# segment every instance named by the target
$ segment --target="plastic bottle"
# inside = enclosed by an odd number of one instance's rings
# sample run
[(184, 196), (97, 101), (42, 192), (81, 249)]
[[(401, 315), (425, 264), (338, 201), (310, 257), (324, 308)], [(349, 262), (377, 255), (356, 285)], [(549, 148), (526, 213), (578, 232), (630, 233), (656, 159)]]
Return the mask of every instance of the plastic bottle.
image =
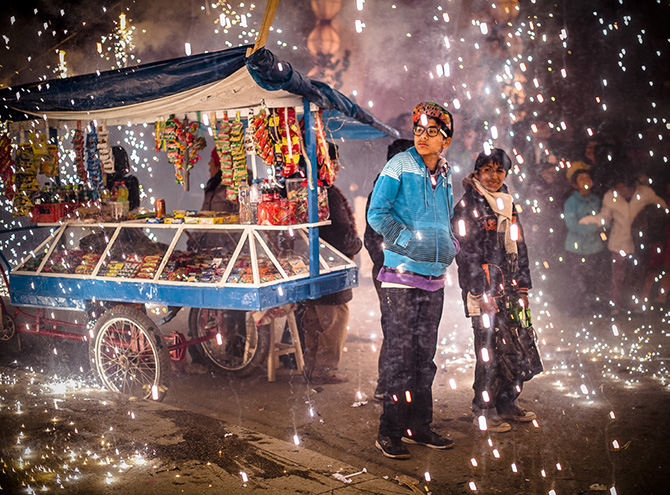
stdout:
[(273, 193), (269, 182), (268, 179), (264, 179), (261, 188), (262, 202), (272, 202), (273, 200)]
[(52, 195), (51, 192), (49, 184), (47, 182), (42, 190), (41, 197), (42, 195), (41, 202), (43, 204), (48, 204), (53, 203)]
[(128, 202), (129, 198), (129, 192), (125, 184), (126, 183), (122, 181), (119, 186), (117, 198), (117, 202)]
[(239, 220), (240, 224), (251, 224), (251, 208), (250, 197), (251, 191), (249, 186), (245, 179), (240, 184), (238, 190), (239, 214)]
[(110, 197), (111, 201), (116, 202), (118, 198), (119, 188), (119, 184), (118, 182), (114, 182), (111, 192), (111, 196)]
[(258, 205), (261, 201), (261, 193), (258, 179), (254, 179), (252, 184), (250, 188), (250, 202), (251, 224), (258, 224)]
[[(105, 188), (103, 188), (100, 193), (100, 197), (103, 203), (108, 203), (111, 199), (111, 194), (109, 190)], [(84, 193), (83, 200), (84, 202), (86, 199), (86, 193)]]

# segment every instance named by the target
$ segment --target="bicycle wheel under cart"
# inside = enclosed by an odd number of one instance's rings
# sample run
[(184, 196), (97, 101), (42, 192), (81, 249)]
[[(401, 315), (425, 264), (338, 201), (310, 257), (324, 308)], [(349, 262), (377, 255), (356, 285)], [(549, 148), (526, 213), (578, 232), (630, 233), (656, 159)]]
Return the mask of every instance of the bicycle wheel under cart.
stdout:
[(150, 318), (136, 308), (128, 306), (116, 306), (103, 313), (94, 326), (94, 336), (89, 342), (89, 354), (92, 366), (105, 387), (112, 391), (146, 399), (161, 400), (167, 391), (170, 368), (170, 358), (168, 349), (154, 323)]
[(270, 329), (268, 325), (256, 326), (250, 312), (218, 309), (194, 308), (190, 311), (189, 320), (190, 336), (200, 342), (191, 348), (212, 364), (225, 371), (240, 377), (244, 377), (265, 366), (270, 344)]

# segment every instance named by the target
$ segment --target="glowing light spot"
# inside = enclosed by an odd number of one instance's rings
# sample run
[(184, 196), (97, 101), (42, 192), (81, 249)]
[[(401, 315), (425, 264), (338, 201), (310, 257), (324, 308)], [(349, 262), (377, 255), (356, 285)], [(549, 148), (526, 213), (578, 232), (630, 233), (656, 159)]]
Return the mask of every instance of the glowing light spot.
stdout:
[(457, 224), (458, 228), (458, 232), (459, 236), (464, 237), (466, 234), (466, 228), (465, 221), (461, 219), (462, 220), (458, 220)]
[(519, 228), (517, 224), (512, 224), (510, 227), (510, 237), (512, 241), (518, 241), (519, 237)]

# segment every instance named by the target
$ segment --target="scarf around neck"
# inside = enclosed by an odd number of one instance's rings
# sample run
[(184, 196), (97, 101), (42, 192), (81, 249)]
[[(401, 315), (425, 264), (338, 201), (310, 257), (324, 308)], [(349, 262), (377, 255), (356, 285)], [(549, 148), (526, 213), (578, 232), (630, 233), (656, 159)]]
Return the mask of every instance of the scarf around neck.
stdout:
[(511, 255), (512, 261), (515, 261), (518, 253), (517, 242), (511, 238), (511, 229), (513, 214), (513, 200), (511, 195), (507, 193), (498, 191), (493, 193), (486, 190), (476, 178), (472, 177), (472, 184), (477, 191), (484, 197), (489, 205), (497, 215), (497, 229), (499, 242), (503, 237), (503, 244), (507, 254)]

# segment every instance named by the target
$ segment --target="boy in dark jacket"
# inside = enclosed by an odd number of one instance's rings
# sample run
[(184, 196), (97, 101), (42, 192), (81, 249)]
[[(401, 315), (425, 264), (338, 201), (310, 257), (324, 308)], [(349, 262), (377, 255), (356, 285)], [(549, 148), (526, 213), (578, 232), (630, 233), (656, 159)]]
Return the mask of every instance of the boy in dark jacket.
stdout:
[(531, 287), (531, 282), (526, 245), (512, 198), (504, 184), (505, 179), (511, 167), (510, 157), (501, 149), (495, 148), (490, 154), (480, 153), (476, 160), (474, 173), (463, 180), (465, 194), (454, 208), (453, 227), (462, 248), (457, 256), (459, 282), (462, 292), (466, 316), (472, 319), (476, 357), (473, 408), (480, 429), (496, 432), (503, 432), (511, 430), (508, 420), (525, 422), (534, 420), (536, 414), (519, 409), (516, 400), (521, 391), (522, 380), (509, 379), (503, 371), (496, 347), (496, 329), (505, 324), (506, 304), (509, 299), (516, 300), (525, 308), (529, 308), (528, 291)]
[[(372, 269), (372, 278), (376, 293), (380, 302), (380, 311), (382, 311), (382, 290), (381, 286), (382, 282), (377, 279), (379, 273), (383, 265), (384, 260), (383, 247), (383, 236), (379, 234), (372, 228), (367, 220), (367, 214), (369, 209), (372, 192), (368, 196), (365, 210), (366, 218), (366, 227), (363, 241), (365, 247), (369, 254), (373, 264)], [(386, 357), (386, 343), (383, 338), (380, 349), (378, 361), (378, 379), (374, 394), (375, 400), (383, 400), (386, 387), (385, 381), (383, 364)], [(405, 151), (414, 145), (411, 140), (403, 139), (397, 139), (387, 147), (387, 162), (398, 153)], [(373, 184), (373, 189), (379, 177), (379, 174)]]

